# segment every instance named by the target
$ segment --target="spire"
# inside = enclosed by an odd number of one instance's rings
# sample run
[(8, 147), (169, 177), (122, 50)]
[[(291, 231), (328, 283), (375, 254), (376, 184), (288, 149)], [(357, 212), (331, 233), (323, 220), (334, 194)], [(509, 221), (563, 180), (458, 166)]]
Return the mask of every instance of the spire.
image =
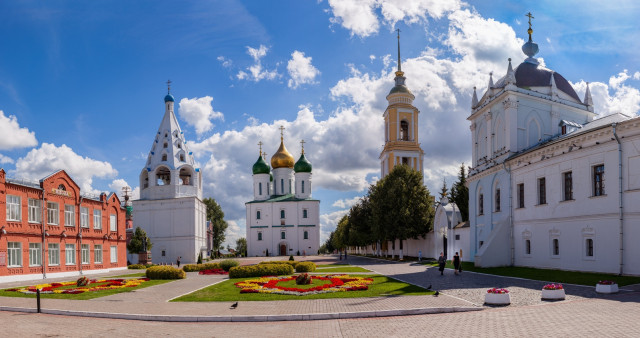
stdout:
[(476, 107), (478, 104), (478, 99), (476, 91), (476, 87), (474, 85), (473, 90), (472, 103), (471, 107), (472, 109)]
[(532, 41), (532, 35), (533, 31), (532, 28), (531, 19), (535, 17), (529, 12), (525, 16), (529, 17), (529, 27), (527, 31), (529, 36), (529, 40), (522, 47), (522, 52), (529, 57), (524, 61), (537, 65), (540, 63), (533, 56), (537, 54), (539, 50), (538, 45)]
[(516, 83), (515, 73), (512, 67), (511, 60), (511, 58), (509, 58), (508, 61), (508, 68), (505, 80), (507, 85), (511, 84), (515, 85)]
[(584, 103), (587, 107), (589, 111), (593, 112), (593, 102), (589, 87), (589, 82), (587, 82), (585, 95), (584, 99)]
[(400, 47), (400, 37), (399, 32), (400, 34), (400, 30), (398, 27), (397, 31), (398, 49), (398, 68), (397, 72), (402, 72), (401, 68), (401, 64)]
[(551, 91), (551, 95), (553, 99), (558, 99), (558, 89), (554, 78), (555, 72), (553, 71), (551, 71), (551, 77), (550, 81)]

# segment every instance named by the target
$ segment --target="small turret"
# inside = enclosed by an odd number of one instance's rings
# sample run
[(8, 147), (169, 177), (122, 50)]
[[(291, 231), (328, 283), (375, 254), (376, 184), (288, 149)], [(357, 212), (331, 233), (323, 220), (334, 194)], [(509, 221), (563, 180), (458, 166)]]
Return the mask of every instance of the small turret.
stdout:
[(589, 82), (587, 82), (586, 85), (586, 90), (584, 99), (584, 103), (587, 107), (590, 112), (592, 112), (594, 111), (593, 102), (589, 87)]
[(512, 85), (516, 86), (516, 80), (515, 73), (512, 67), (511, 60), (511, 58), (509, 58), (508, 61), (508, 68), (505, 80), (507, 86)]
[(304, 145), (305, 141), (301, 139), (301, 155), (299, 159), (296, 163), (294, 167), (295, 173), (295, 197), (303, 199), (311, 197), (311, 184), (312, 166), (310, 162), (306, 159), (304, 151)]
[(477, 107), (478, 103), (478, 99), (476, 91), (476, 87), (474, 85), (473, 90), (473, 92), (471, 108), (473, 109), (473, 108)]
[(551, 95), (553, 100), (558, 100), (559, 98), (558, 89), (555, 80), (555, 73), (553, 70), (551, 73), (550, 81), (551, 91)]

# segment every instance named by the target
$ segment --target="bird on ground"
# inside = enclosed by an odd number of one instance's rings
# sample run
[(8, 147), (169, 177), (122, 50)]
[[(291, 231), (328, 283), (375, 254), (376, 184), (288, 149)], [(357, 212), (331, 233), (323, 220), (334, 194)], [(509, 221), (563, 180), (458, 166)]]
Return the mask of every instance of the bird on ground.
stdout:
[(439, 291), (436, 291), (434, 294), (435, 298), (436, 297), (439, 295)]
[(229, 307), (232, 309), (233, 309), (237, 308), (238, 304), (238, 302), (236, 302)]
[(432, 288), (432, 284), (431, 284), (425, 289), (430, 290)]

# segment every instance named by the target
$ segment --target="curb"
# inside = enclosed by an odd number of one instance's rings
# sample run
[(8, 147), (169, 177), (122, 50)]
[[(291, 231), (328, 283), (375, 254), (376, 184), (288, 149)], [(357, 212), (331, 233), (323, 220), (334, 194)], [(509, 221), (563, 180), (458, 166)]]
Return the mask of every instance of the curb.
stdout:
[[(479, 311), (484, 309), (481, 307), (442, 307), (440, 308), (420, 308), (354, 312), (330, 313), (296, 314), (274, 315), (251, 315), (229, 316), (185, 316), (118, 313), (74, 311), (70, 310), (42, 309), (40, 313), (56, 315), (117, 319), (170, 322), (262, 322), (285, 321), (297, 321), (320, 320), (343, 319), (399, 316), (460, 312)], [(36, 313), (36, 309), (28, 308), (0, 306), (0, 311), (32, 313)]]

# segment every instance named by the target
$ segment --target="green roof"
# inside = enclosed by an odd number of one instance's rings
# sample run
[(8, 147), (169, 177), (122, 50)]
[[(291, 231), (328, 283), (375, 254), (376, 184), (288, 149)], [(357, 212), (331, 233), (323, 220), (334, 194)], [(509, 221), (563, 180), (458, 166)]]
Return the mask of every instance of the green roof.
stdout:
[(262, 156), (260, 155), (258, 159), (255, 164), (254, 164), (252, 169), (254, 175), (259, 174), (270, 174), (270, 169), (269, 165), (265, 162)]
[(296, 173), (300, 172), (311, 173), (312, 171), (312, 167), (311, 163), (307, 160), (303, 153), (295, 164), (294, 166), (294, 170)]

